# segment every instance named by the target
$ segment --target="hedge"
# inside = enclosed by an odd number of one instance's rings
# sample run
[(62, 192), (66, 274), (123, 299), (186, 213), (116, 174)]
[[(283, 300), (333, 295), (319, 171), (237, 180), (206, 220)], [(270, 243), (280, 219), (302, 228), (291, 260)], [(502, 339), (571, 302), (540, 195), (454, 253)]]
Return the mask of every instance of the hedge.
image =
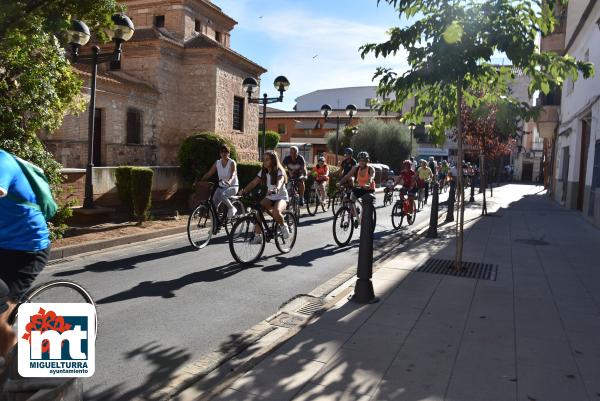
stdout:
[[(271, 130), (267, 130), (266, 133), (265, 137), (265, 141), (266, 149), (268, 150), (272, 150), (276, 148), (280, 140), (280, 134), (276, 132)], [(262, 146), (263, 140), (263, 135), (261, 130), (258, 134), (258, 140), (259, 150)]]
[(131, 189), (131, 171), (134, 167), (128, 166), (117, 167), (115, 174), (116, 182), (116, 186), (119, 199), (121, 203), (126, 209), (130, 216), (133, 214), (133, 205)]
[(212, 165), (219, 157), (219, 150), (222, 145), (227, 145), (230, 150), (230, 157), (235, 160), (238, 158), (236, 150), (233, 144), (228, 140), (216, 134), (209, 132), (203, 132), (190, 136), (184, 140), (179, 150), (178, 157), (181, 174), (184, 179), (191, 183), (207, 172)]
[(140, 222), (145, 221), (147, 218), (151, 203), (152, 182), (153, 176), (153, 170), (149, 168), (139, 167), (135, 167), (131, 169), (131, 193), (134, 213)]

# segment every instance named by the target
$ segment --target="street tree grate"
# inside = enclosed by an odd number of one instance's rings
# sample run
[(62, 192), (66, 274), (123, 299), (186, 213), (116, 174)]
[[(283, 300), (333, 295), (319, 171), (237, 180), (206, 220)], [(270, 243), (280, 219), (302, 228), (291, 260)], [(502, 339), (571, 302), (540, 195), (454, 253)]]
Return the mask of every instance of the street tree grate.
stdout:
[(495, 281), (497, 278), (498, 265), (488, 264), (483, 263), (465, 262), (462, 263), (463, 271), (458, 272), (454, 269), (455, 265), (455, 260), (432, 259), (428, 259), (426, 263), (417, 269), (416, 272), (446, 275), (458, 277)]

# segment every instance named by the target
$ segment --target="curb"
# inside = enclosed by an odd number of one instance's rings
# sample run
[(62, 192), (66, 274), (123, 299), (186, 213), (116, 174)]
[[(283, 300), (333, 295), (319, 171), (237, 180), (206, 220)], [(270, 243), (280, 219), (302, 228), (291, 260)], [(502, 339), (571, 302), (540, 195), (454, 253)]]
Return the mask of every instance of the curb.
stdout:
[(66, 246), (61, 248), (51, 249), (49, 261), (59, 260), (68, 257), (75, 256), (80, 254), (98, 251), (117, 246), (130, 244), (135, 242), (139, 242), (162, 237), (183, 233), (187, 231), (187, 226), (183, 226), (153, 231), (152, 232), (136, 234), (105, 240), (101, 240), (82, 244)]
[[(276, 326), (270, 323), (276, 316), (287, 312), (278, 311), (264, 320), (243, 333), (239, 338), (246, 339), (229, 346), (234, 352), (225, 352), (218, 350), (212, 351), (198, 360), (183, 367), (165, 387), (156, 393), (157, 399), (163, 400), (192, 401), (208, 401), (223, 391), (236, 380), (254, 367), (283, 344), (298, 333), (315, 318), (328, 310), (342, 298), (350, 294), (353, 285), (352, 281), (356, 275), (357, 266), (354, 264), (347, 269), (319, 286), (306, 295), (323, 300), (325, 304), (321, 309), (306, 318), (298, 326), (285, 328)], [(379, 269), (387, 260), (393, 251), (402, 251), (425, 236), (429, 227), (428, 220), (416, 226), (412, 234), (405, 239), (400, 245), (390, 240), (388, 245), (379, 244), (379, 248), (383, 250), (376, 258), (373, 268), (373, 273)], [(446, 210), (438, 213), (438, 222), (446, 215)], [(325, 303), (326, 296), (331, 298)], [(291, 314), (292, 319), (299, 317)], [(239, 364), (235, 363), (235, 359), (239, 359)]]

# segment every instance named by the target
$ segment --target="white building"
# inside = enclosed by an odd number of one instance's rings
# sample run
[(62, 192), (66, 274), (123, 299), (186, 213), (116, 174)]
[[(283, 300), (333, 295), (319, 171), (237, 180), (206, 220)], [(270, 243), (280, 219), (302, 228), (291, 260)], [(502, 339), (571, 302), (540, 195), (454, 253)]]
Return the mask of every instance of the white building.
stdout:
[[(360, 110), (370, 110), (372, 99), (382, 99), (376, 95), (377, 86), (363, 86), (361, 87), (348, 87), (327, 89), (317, 90), (295, 98), (296, 103), (295, 110), (299, 112), (306, 111), (319, 111), (322, 105), (327, 104), (331, 106), (334, 110), (344, 110), (348, 104), (353, 104)], [(403, 108), (409, 111), (413, 102), (408, 102)], [(390, 98), (393, 99), (392, 95)]]
[(588, 1), (581, 0), (568, 3), (564, 52), (578, 59), (592, 62), (596, 67), (596, 77), (586, 80), (581, 78), (574, 82), (568, 79), (563, 86), (560, 107), (559, 123), (554, 150), (555, 154), (554, 173), (555, 182), (554, 196), (557, 201), (569, 208), (581, 211), (584, 216), (600, 226), (600, 75), (598, 71), (600, 63), (600, 2), (592, 0)]

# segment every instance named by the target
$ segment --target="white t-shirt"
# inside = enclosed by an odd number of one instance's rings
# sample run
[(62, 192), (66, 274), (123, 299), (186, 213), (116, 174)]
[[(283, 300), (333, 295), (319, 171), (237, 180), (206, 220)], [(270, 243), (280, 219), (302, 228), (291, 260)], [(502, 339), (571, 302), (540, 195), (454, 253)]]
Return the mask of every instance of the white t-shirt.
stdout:
[[(220, 159), (216, 161), (216, 166), (219, 180), (225, 181), (229, 180), (231, 173), (231, 168), (232, 164), (235, 168), (236, 163), (233, 159), (229, 159), (225, 167), (224, 168)], [(235, 169), (230, 186), (235, 187), (239, 186), (237, 172)]]
[[(288, 201), (288, 194), (285, 185), (282, 185), (277, 192), (278, 193), (267, 195), (266, 198), (273, 201), (282, 200)], [(267, 174), (266, 179), (267, 190), (269, 191), (273, 190), (276, 186), (277, 182), (271, 184), (271, 174)], [(277, 175), (278, 179), (284, 176), (285, 172), (284, 173), (281, 169), (277, 169)], [(262, 178), (263, 171), (262, 169), (258, 172), (257, 177)]]

